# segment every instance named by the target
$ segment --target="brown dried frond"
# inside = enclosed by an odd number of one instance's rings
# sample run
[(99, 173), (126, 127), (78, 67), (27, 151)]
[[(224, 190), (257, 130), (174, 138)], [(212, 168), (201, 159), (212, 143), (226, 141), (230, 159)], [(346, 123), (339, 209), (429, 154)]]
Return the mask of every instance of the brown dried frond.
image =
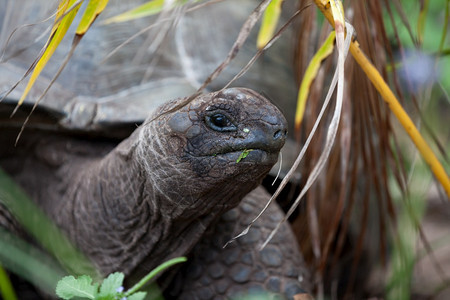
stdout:
[[(392, 138), (392, 127), (390, 123), (390, 112), (373, 86), (357, 64), (349, 56), (346, 66), (346, 94), (338, 136), (329, 161), (326, 170), (308, 193), (306, 216), (301, 216), (297, 219), (307, 219), (309, 233), (305, 234), (305, 229), (297, 226), (304, 226), (304, 221), (296, 221), (293, 225), (297, 233), (307, 261), (314, 266), (319, 275), (315, 278), (325, 278), (330, 272), (329, 268), (337, 265), (344, 255), (345, 242), (350, 238), (354, 240), (355, 245), (351, 251), (352, 261), (352, 272), (348, 279), (348, 291), (353, 291), (353, 284), (363, 256), (368, 249), (376, 249), (373, 254), (378, 255), (384, 264), (387, 245), (387, 227), (391, 221), (395, 222), (395, 212), (388, 187), (388, 176), (391, 170), (397, 168), (389, 140)], [(392, 51), (384, 47), (389, 44), (385, 33), (382, 15), (382, 8), (380, 2), (364, 1), (352, 1), (345, 11), (351, 11), (350, 20), (357, 32), (357, 38), (363, 50), (387, 80), (387, 56), (392, 57)], [(334, 67), (329, 58), (319, 72), (318, 78), (313, 82), (305, 116), (302, 132), (308, 134), (318, 113), (331, 76), (327, 76)], [(316, 20), (315, 16), (302, 21), (298, 28), (299, 38), (297, 45), (296, 65), (298, 74), (303, 74), (306, 65), (317, 47), (311, 36), (315, 26), (312, 22)], [(306, 155), (305, 165), (301, 173), (308, 174), (317, 161), (323, 145), (324, 133), (320, 133), (314, 139)], [(325, 22), (321, 32), (329, 32), (329, 25)], [(304, 142), (304, 133), (300, 142)]]

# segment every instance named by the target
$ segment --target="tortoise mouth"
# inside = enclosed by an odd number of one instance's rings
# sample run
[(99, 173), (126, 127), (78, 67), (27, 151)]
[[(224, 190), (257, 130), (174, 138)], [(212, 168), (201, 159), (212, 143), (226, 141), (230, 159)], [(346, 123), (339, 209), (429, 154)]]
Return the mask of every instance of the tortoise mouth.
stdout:
[(218, 159), (225, 160), (229, 162), (233, 162), (237, 164), (241, 164), (245, 165), (258, 163), (257, 164), (271, 165), (275, 164), (278, 160), (279, 152), (269, 152), (265, 150), (259, 149), (245, 148), (247, 149), (238, 149), (220, 153), (209, 155), (210, 156)]
[(190, 157), (205, 158), (210, 158), (224, 161), (229, 162), (234, 162), (238, 164), (255, 164), (255, 163), (267, 165), (271, 164), (275, 164), (278, 160), (279, 155), (279, 151), (274, 152), (265, 150), (258, 148), (253, 148), (249, 147), (247, 148), (227, 149), (227, 150), (205, 154), (200, 154), (188, 153)]
[(241, 150), (232, 151), (227, 153), (220, 154), (220, 156), (226, 158), (227, 160), (234, 161), (238, 164), (252, 164), (256, 163), (261, 164), (275, 164), (278, 160), (278, 152), (274, 153), (259, 149), (245, 149)]

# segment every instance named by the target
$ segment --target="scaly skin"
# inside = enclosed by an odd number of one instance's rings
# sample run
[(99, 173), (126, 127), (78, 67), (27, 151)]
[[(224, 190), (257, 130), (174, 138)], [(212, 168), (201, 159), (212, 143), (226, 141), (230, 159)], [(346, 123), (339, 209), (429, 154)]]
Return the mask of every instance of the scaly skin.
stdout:
[(310, 290), (309, 275), (300, 253), (293, 234), (288, 224), (283, 224), (279, 231), (261, 252), (260, 246), (283, 217), (283, 213), (276, 203), (271, 204), (266, 212), (261, 216), (245, 236), (241, 237), (224, 247), (229, 240), (245, 229), (259, 211), (264, 207), (270, 196), (262, 187), (258, 187), (247, 195), (236, 208), (224, 214), (216, 225), (209, 230), (193, 250), (186, 265), (181, 270), (166, 293), (166, 299), (189, 299), (220, 300), (227, 299), (231, 296), (254, 296), (264, 292), (277, 295), (281, 300), (285, 297), (291, 300), (294, 295), (304, 293)]

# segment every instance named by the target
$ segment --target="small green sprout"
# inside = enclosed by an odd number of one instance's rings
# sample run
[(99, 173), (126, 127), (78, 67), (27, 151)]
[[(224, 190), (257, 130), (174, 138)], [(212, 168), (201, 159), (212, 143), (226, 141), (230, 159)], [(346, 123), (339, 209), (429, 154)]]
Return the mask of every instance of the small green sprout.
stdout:
[(118, 299), (135, 300), (143, 300), (146, 296), (146, 292), (138, 291), (150, 280), (158, 274), (172, 265), (186, 261), (186, 257), (178, 257), (170, 260), (162, 264), (153, 270), (127, 291), (125, 291), (123, 286), (124, 274), (120, 272), (112, 273), (105, 279), (104, 279), (100, 287), (98, 283), (92, 283), (92, 279), (90, 276), (84, 275), (78, 277), (70, 276), (63, 277), (58, 283), (56, 287), (56, 293), (58, 297), (66, 300), (74, 298), (74, 297), (86, 299), (103, 300), (114, 300)]
[(251, 151), (253, 151), (253, 149), (246, 149), (245, 151), (244, 149), (242, 153), (241, 153), (236, 161), (236, 163), (239, 163), (242, 159), (246, 158)]

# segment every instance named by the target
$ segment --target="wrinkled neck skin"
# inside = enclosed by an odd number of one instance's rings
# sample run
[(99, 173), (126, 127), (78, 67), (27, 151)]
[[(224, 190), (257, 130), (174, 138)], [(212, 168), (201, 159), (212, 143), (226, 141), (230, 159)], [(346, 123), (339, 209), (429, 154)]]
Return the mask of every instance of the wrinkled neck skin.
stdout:
[[(182, 136), (171, 133), (164, 116), (156, 121), (141, 127), (105, 157), (79, 166), (76, 174), (67, 179), (72, 182), (67, 191), (63, 206), (59, 211), (54, 210), (54, 217), (59, 225), (63, 227), (81, 250), (88, 255), (103, 274), (120, 271), (126, 274), (147, 272), (168, 259), (179, 256), (186, 255), (200, 238), (208, 226), (223, 213), (237, 205), (244, 196), (258, 185), (269, 170), (255, 174), (250, 171), (239, 174), (232, 178), (210, 178), (209, 174), (195, 173), (191, 156), (182, 152), (186, 142)], [(240, 180), (246, 184), (240, 185)], [(165, 137), (163, 142), (160, 137)]]

